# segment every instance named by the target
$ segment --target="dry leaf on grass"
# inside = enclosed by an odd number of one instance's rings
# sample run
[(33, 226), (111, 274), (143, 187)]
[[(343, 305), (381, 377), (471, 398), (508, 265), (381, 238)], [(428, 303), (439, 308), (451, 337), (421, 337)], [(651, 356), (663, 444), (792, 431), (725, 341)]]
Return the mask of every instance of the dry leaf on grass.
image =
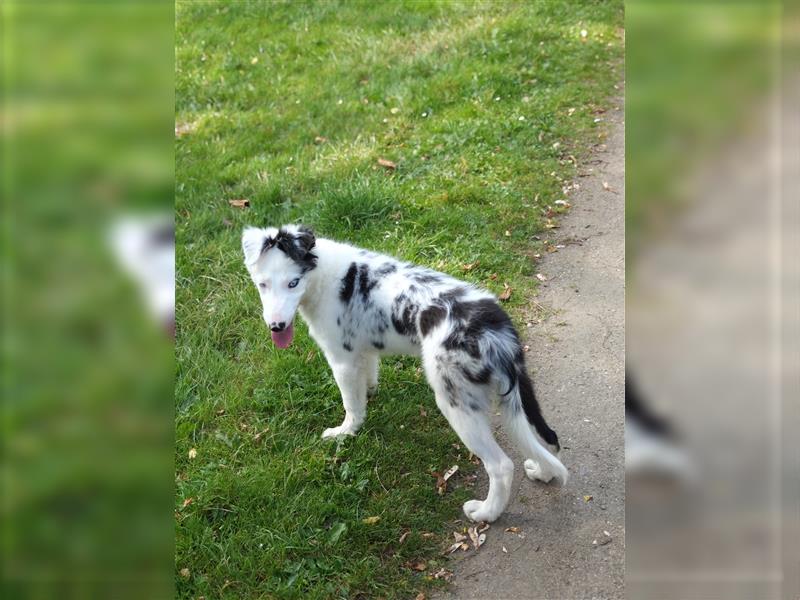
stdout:
[(382, 158), (379, 158), (377, 162), (381, 166), (386, 168), (390, 170), (393, 170), (397, 168), (397, 164), (394, 162), (390, 160)]
[(380, 516), (373, 516), (362, 519), (362, 523), (369, 525), (373, 525), (379, 522), (381, 518)]
[(415, 600), (426, 600), (426, 597), (424, 593), (422, 592), (420, 592), (415, 598)]
[(459, 469), (458, 465), (454, 465), (446, 471), (443, 476), (443, 479), (446, 481), (450, 479)]
[(180, 575), (185, 578), (188, 578), (190, 575), (190, 571), (189, 569), (184, 567), (180, 571)]
[(427, 566), (425, 562), (421, 561), (408, 561), (402, 566), (421, 572), (426, 570)]
[(191, 459), (192, 459), (196, 458), (197, 454), (197, 450), (194, 448), (193, 448), (189, 450), (188, 454), (188, 458)]
[(250, 206), (250, 202), (249, 199), (232, 199), (228, 200), (229, 204), (233, 207), (240, 208), (245, 208)]
[(314, 143), (317, 144), (322, 144), (328, 141), (328, 138), (327, 138), (323, 136), (316, 136), (314, 139)]
[(501, 301), (507, 301), (511, 296), (513, 289), (507, 284), (509, 283), (504, 283), (504, 288), (503, 292), (500, 293), (498, 297)]
[(189, 497), (184, 500), (182, 504), (182, 508), (185, 508), (192, 504), (194, 500), (192, 497)]
[(475, 262), (464, 264), (462, 265), (462, 269), (465, 271), (470, 271), (479, 264), (480, 261), (475, 261)]
[(435, 534), (430, 532), (423, 532), (422, 534), (421, 532), (421, 537), (427, 539), (434, 537), (435, 537)]
[(194, 131), (196, 126), (192, 123), (176, 123), (174, 129), (175, 133), (175, 137), (179, 138)]
[(420, 406), (420, 416), (423, 417), (427, 417), (428, 414), (426, 410), (423, 406)]
[(400, 544), (404, 543), (404, 542), (410, 534), (411, 532), (409, 529), (401, 534), (399, 541)]

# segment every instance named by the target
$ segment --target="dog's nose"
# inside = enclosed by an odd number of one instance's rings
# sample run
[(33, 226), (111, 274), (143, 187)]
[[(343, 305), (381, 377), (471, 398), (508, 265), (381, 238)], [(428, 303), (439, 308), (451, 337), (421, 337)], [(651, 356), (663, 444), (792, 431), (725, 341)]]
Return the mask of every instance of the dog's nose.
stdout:
[(275, 332), (279, 332), (283, 331), (286, 327), (286, 323), (284, 322), (271, 322), (270, 327), (271, 331)]

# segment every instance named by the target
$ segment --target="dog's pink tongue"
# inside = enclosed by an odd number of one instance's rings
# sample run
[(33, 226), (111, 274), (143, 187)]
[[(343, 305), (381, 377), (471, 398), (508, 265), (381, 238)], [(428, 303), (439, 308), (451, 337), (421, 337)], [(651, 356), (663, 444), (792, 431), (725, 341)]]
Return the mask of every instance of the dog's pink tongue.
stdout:
[(293, 337), (293, 324), (289, 324), (289, 326), (284, 330), (280, 332), (272, 332), (272, 339), (276, 346), (282, 349), (287, 348), (291, 344)]

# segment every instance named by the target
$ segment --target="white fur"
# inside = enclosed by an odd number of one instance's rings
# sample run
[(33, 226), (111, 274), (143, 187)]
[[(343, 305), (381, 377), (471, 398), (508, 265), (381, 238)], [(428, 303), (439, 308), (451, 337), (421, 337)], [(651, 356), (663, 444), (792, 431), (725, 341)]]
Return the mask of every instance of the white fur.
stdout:
[[(312, 252), (317, 257), (316, 267), (302, 274), (303, 267), (275, 246), (264, 251), (265, 241), (278, 236), (278, 229), (247, 228), (242, 239), (245, 264), (261, 296), (264, 319), (268, 327), (280, 322), (291, 323), (297, 310), (304, 319), (310, 334), (325, 354), (341, 393), (346, 416), (341, 424), (323, 431), (323, 438), (355, 434), (365, 420), (368, 393), (374, 392), (378, 382), (378, 365), (380, 354), (405, 354), (421, 356), (427, 378), (435, 394), (437, 405), (468, 449), (482, 460), (490, 479), (488, 497), (485, 501), (471, 500), (464, 504), (465, 515), (474, 521), (495, 521), (509, 501), (513, 476), (513, 464), (492, 436), (489, 415), (495, 401), (503, 408), (509, 432), (527, 457), (524, 470), (530, 479), (567, 481), (567, 469), (537, 438), (522, 409), (519, 388), (509, 383), (497, 366), (520, 358), (519, 341), (511, 326), (481, 333), (477, 351), (470, 353), (465, 348), (447, 349), (447, 339), (459, 326), (452, 308), (421, 336), (424, 309), (436, 305), (443, 293), (458, 291), (458, 306), (474, 306), (481, 301), (491, 308), (496, 301), (492, 295), (449, 276), (330, 240), (318, 238)], [(402, 314), (400, 300), (405, 296), (418, 310), (414, 317), (416, 335), (401, 333), (392, 318)], [(477, 383), (467, 375), (491, 368), (491, 379)], [(350, 292), (352, 300), (346, 303), (348, 274), (356, 265), (358, 269)], [(281, 229), (291, 236), (302, 231), (293, 225)], [(292, 290), (287, 285), (299, 277), (300, 281)], [(372, 288), (367, 274), (375, 278)]]

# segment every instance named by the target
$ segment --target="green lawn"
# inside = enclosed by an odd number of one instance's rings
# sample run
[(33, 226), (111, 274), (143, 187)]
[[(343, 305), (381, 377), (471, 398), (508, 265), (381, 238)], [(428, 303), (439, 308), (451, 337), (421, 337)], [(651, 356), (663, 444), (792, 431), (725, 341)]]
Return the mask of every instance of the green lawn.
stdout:
[[(319, 439), (323, 428), (340, 423), (344, 411), (328, 366), (300, 323), (291, 349), (274, 349), (262, 320), (259, 298), (243, 267), (239, 241), (242, 227), (303, 221), (323, 236), (345, 240), (441, 270), (500, 292), (506, 281), (514, 290), (507, 307), (517, 319), (534, 289), (536, 238), (563, 209), (564, 187), (574, 177), (588, 148), (604, 139), (602, 111), (622, 74), (622, 2), (549, 2), (464, 4), (438, 2), (178, 3), (176, 98), (176, 218), (178, 243), (176, 429), (176, 578), (180, 598), (302, 598), (409, 597), (434, 584), (431, 575), (448, 562), (441, 554), (463, 501), (473, 496), (463, 475), (475, 468), (440, 414), (414, 358), (384, 359), (379, 390), (360, 435), (338, 443)], [(437, 496), (431, 472), (461, 466), (447, 495)], [(250, 208), (232, 208), (227, 200), (249, 198)], [(402, 566), (420, 559), (427, 564), (423, 573)], [(380, 158), (397, 163), (394, 170), (377, 165)]]

